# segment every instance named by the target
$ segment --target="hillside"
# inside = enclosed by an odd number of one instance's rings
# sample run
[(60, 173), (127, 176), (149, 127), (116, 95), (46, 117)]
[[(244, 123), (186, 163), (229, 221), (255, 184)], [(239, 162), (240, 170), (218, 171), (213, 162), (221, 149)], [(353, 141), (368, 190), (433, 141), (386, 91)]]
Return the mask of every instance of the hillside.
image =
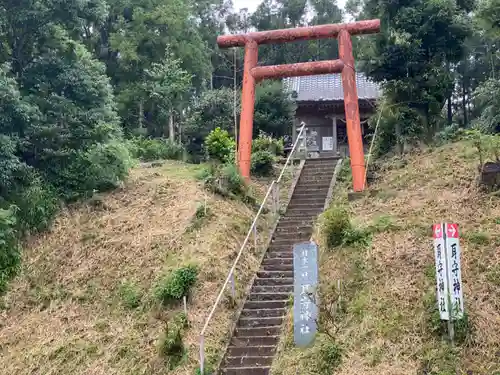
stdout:
[[(166, 317), (182, 310), (181, 304), (167, 308), (158, 304), (154, 297), (153, 289), (161, 276), (181, 266), (193, 263), (199, 267), (199, 276), (187, 305), (190, 327), (183, 332), (186, 351), (180, 364), (172, 373), (193, 375), (198, 364), (198, 335), (256, 211), (239, 201), (222, 199), (205, 192), (195, 176), (200, 167), (176, 162), (166, 162), (163, 166), (148, 168), (144, 166), (133, 170), (124, 187), (110, 194), (97, 197), (86, 204), (67, 209), (59, 216), (50, 232), (32, 239), (26, 244), (21, 275), (14, 281), (0, 308), (0, 372), (4, 374), (38, 374), (45, 375), (68, 374), (163, 374), (167, 372), (166, 360), (159, 353), (160, 340), (164, 334)], [(225, 329), (232, 310), (225, 305), (218, 311), (209, 331), (209, 362), (227, 333)], [(257, 266), (257, 255), (251, 250), (243, 259), (238, 288), (244, 287), (251, 270)], [(268, 188), (264, 183), (253, 183), (254, 194), (258, 197)], [(259, 227), (264, 230), (267, 224), (264, 220)]]
[[(286, 336), (279, 358), (275, 361), (273, 375), (317, 374), (362, 375), (402, 375), (424, 374), (441, 375), (464, 374), (499, 375), (500, 368), (500, 198), (479, 192), (475, 182), (477, 171), (478, 157), (476, 149), (469, 143), (461, 142), (415, 153), (403, 159), (391, 159), (383, 162), (377, 172), (378, 180), (369, 187), (370, 193), (360, 200), (347, 202), (345, 183), (338, 185), (333, 205), (348, 205), (356, 232), (361, 239), (356, 245), (329, 249), (324, 244), (320, 225), (316, 237), (321, 243), (320, 283), (324, 304), (338, 305), (333, 321), (323, 321), (335, 339), (320, 334), (313, 347), (302, 350), (293, 347), (293, 330), (291, 316), (288, 321)], [(434, 256), (432, 247), (431, 224), (443, 221), (456, 222), (460, 225), (462, 252), (462, 276), (466, 311), (468, 320), (457, 325), (456, 345), (452, 349), (444, 338), (446, 331), (436, 315)], [(342, 282), (341, 293), (337, 288), (338, 279)]]

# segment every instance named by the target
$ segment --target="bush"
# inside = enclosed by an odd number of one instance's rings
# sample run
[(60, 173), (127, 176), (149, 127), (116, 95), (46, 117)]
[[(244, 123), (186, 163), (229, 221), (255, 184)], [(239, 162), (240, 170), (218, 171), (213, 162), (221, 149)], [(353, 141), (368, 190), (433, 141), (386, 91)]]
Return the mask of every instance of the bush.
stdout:
[(182, 359), (186, 350), (183, 341), (182, 333), (184, 328), (187, 327), (187, 319), (184, 313), (180, 313), (171, 320), (165, 324), (164, 332), (160, 340), (159, 350), (161, 356), (168, 360), (169, 367), (171, 370), (177, 366)]
[(342, 361), (342, 357), (343, 351), (341, 347), (334, 342), (328, 341), (323, 343), (322, 343), (316, 356), (318, 373), (326, 375), (334, 373), (335, 369), (339, 367)]
[(448, 126), (447, 126), (441, 131), (435, 134), (434, 139), (435, 137), (435, 142), (439, 145), (445, 144), (445, 143), (459, 140), (460, 138), (463, 134), (463, 130), (464, 129), (460, 128), (458, 124), (453, 124)]
[(247, 186), (245, 180), (241, 175), (238, 167), (233, 164), (223, 164), (219, 165), (213, 164), (209, 164), (207, 167), (202, 169), (197, 175), (197, 179), (203, 181), (206, 189), (221, 196), (234, 198), (238, 197), (245, 198), (247, 191)]
[(246, 185), (245, 181), (240, 172), (237, 166), (233, 164), (227, 164), (222, 167), (220, 175), (224, 182), (224, 186), (232, 193), (236, 195), (245, 195), (246, 191)]
[(270, 152), (274, 155), (280, 156), (283, 155), (284, 149), (284, 144), (283, 139), (276, 139), (270, 136), (263, 132), (260, 132), (259, 136), (253, 140), (252, 147), (252, 152), (255, 153), (261, 151), (265, 151)]
[(197, 282), (198, 271), (195, 266), (190, 265), (188, 266), (179, 268), (160, 280), (155, 289), (155, 295), (158, 301), (165, 305), (182, 299), (183, 297), (188, 295), (192, 287)]
[(324, 237), (326, 244), (330, 248), (342, 245), (347, 232), (351, 230), (352, 226), (350, 220), (348, 211), (344, 208), (339, 206), (333, 206), (326, 210), (322, 215), (322, 233)]
[(49, 184), (45, 184), (41, 179), (37, 179), (29, 186), (28, 186), (12, 199), (18, 208), (17, 216), (19, 227), (23, 233), (34, 231), (39, 231), (47, 229), (51, 224), (59, 208), (59, 201), (55, 193)]
[(15, 206), (8, 209), (0, 209), (0, 294), (4, 293), (7, 287), (7, 283), (17, 272), (20, 261), (20, 248), (16, 229)]
[(140, 304), (141, 300), (141, 294), (137, 286), (131, 282), (125, 281), (120, 286), (119, 291), (119, 295), (121, 299), (123, 306), (129, 309), (133, 309), (137, 308)]
[(221, 162), (228, 162), (232, 155), (234, 155), (236, 145), (234, 140), (227, 131), (218, 127), (211, 131), (205, 139), (205, 149), (208, 157), (211, 159), (217, 160)]
[(263, 176), (267, 176), (272, 175), (273, 171), (274, 155), (269, 151), (262, 150), (256, 152), (252, 154), (251, 159), (251, 172), (256, 175)]
[[(122, 143), (115, 141), (103, 144), (97, 144), (85, 151), (72, 151), (71, 155), (53, 163), (47, 177), (50, 181), (54, 181), (54, 184), (60, 196), (67, 200), (71, 201), (81, 197), (86, 198), (91, 197), (96, 191), (107, 191), (118, 187), (121, 181), (127, 176), (129, 169), (132, 165), (132, 160), (128, 148)], [(65, 163), (68, 158), (70, 163)]]
[(372, 236), (372, 232), (366, 228), (359, 228), (352, 226), (344, 232), (343, 243), (344, 245), (351, 246), (361, 247), (361, 248), (369, 246), (371, 241)]
[(146, 162), (148, 161), (161, 160), (182, 160), (185, 154), (185, 150), (183, 146), (170, 140), (147, 138), (139, 136), (129, 140), (129, 149), (132, 155), (136, 158)]

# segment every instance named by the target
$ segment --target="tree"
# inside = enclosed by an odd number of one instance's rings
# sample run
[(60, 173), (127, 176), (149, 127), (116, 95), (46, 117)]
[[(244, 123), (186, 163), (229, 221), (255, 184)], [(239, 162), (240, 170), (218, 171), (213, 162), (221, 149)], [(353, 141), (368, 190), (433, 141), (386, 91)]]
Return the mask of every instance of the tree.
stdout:
[(258, 135), (262, 131), (275, 137), (280, 137), (291, 134), (296, 107), (294, 102), (290, 98), (287, 92), (284, 91), (281, 82), (272, 81), (270, 82), (265, 82), (257, 86), (256, 93), (256, 98), (254, 120), (254, 135)]
[(441, 112), (444, 104), (454, 90), (454, 78), (449, 66), (460, 61), (464, 53), (464, 42), (471, 33), (470, 21), (464, 10), (460, 9), (454, 0), (437, 0), (433, 1), (413, 0), (397, 4), (391, 1), (366, 0), (360, 14), (361, 18), (382, 18), (382, 31), (373, 38), (373, 42), (360, 53), (363, 70), (374, 80), (381, 83), (391, 105), (409, 109), (413, 114), (404, 109), (405, 115), (400, 117), (418, 121), (417, 129), (410, 123), (401, 123), (402, 133), (396, 136), (409, 138), (410, 134), (404, 134), (406, 128), (417, 130), (417, 133), (412, 132), (411, 138), (418, 139), (425, 137), (429, 140), (440, 126), (442, 121)]

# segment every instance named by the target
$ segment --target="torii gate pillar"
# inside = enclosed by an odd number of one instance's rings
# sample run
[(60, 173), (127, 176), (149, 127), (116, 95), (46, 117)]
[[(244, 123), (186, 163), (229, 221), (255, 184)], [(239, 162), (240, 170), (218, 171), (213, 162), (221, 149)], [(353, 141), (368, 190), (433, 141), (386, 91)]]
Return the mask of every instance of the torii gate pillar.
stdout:
[[(219, 47), (223, 48), (241, 46), (245, 46), (245, 54), (242, 96), (242, 106), (240, 120), (238, 164), (242, 175), (246, 178), (250, 177), (251, 156), (255, 94), (256, 83), (262, 79), (333, 73), (342, 72), (342, 79), (348, 141), (350, 153), (354, 191), (363, 191), (365, 187), (365, 169), (364, 156), (354, 64), (351, 35), (373, 34), (380, 31), (380, 20), (370, 20), (344, 24), (335, 24), (307, 27), (256, 32), (246, 34), (218, 36), (217, 41)], [(340, 59), (336, 60), (258, 67), (258, 44), (284, 43), (295, 41), (321, 39), (338, 37)]]

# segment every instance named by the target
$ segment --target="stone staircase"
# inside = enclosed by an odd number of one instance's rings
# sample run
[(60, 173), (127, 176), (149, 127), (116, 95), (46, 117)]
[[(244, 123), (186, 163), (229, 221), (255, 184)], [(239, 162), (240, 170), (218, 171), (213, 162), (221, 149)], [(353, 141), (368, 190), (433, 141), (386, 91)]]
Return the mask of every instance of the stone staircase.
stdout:
[(231, 340), (221, 364), (219, 373), (229, 375), (265, 375), (269, 374), (272, 363), (280, 337), (283, 321), (287, 312), (289, 300), (294, 288), (293, 277), (293, 255), (292, 248), (293, 244), (310, 240), (313, 230), (313, 223), (316, 218), (323, 210), (337, 161), (336, 157), (326, 159), (310, 159), (306, 161), (294, 190), (292, 197), (285, 213), (280, 219), (273, 236), (272, 241), (267, 251), (242, 310)]

